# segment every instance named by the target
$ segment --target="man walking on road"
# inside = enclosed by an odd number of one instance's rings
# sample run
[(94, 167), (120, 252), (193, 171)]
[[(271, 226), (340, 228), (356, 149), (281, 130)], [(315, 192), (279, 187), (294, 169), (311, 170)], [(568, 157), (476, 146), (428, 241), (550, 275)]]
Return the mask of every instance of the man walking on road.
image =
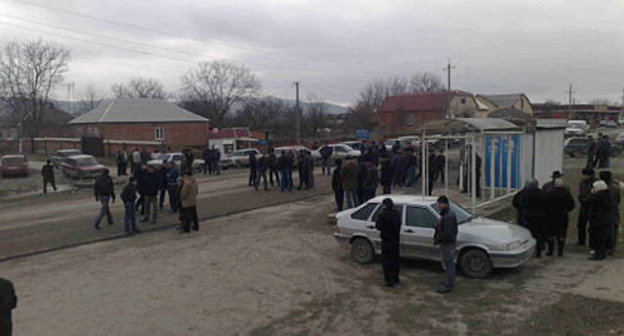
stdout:
[(198, 187), (196, 181), (192, 175), (192, 171), (188, 170), (183, 175), (181, 183), (180, 197), (181, 205), (180, 216), (182, 223), (182, 229), (181, 233), (190, 233), (191, 229), (195, 231), (199, 231), (198, 219), (196, 207), (196, 203), (198, 191)]
[(136, 211), (135, 207), (137, 188), (137, 182), (135, 177), (130, 177), (129, 182), (124, 188), (120, 196), (121, 199), (124, 204), (125, 211), (124, 222), (124, 229), (126, 234), (141, 233), (136, 224)]
[(12, 336), (12, 310), (16, 308), (17, 304), (17, 297), (15, 293), (14, 287), (12, 282), (4, 278), (0, 278), (0, 336)]
[(281, 191), (287, 190), (291, 192), (293, 191), (293, 187), (292, 174), (294, 163), (294, 158), (292, 153), (293, 152), (289, 151), (282, 154), (278, 160), (277, 164), (281, 174)]
[(389, 287), (393, 287), (399, 284), (400, 258), (400, 239), (401, 217), (398, 211), (394, 209), (393, 201), (389, 198), (385, 198), (382, 202), (383, 210), (376, 222), (376, 229), (380, 231), (380, 235), (382, 242), (381, 248), (382, 252), (382, 262), (385, 282), (385, 286)]
[(102, 174), (96, 181), (94, 185), (94, 195), (97, 201), (101, 203), (101, 208), (95, 222), (95, 228), (99, 230), (100, 228), (100, 222), (105, 215), (110, 226), (114, 224), (113, 218), (110, 212), (109, 203), (112, 198), (112, 203), (116, 202), (115, 201), (114, 183), (109, 175), (109, 171), (106, 167), (102, 172)]
[(252, 150), (249, 154), (249, 159), (248, 161), (250, 172), (248, 183), (249, 186), (255, 186), (255, 184), (257, 173), (257, 162), (256, 153)]
[(580, 206), (579, 212), (577, 218), (577, 235), (578, 233), (577, 245), (585, 246), (587, 234), (587, 224), (589, 220), (590, 213), (589, 204), (592, 186), (595, 181), (594, 170), (590, 168), (582, 169), (583, 178), (579, 184), (579, 191), (578, 198)]
[(159, 187), (159, 181), (152, 166), (148, 166), (147, 172), (142, 176), (144, 199), (143, 212), (144, 210), (144, 216), (141, 222), (146, 222), (149, 220), (152, 224), (156, 222), (157, 216), (157, 198)]
[(257, 164), (257, 168), (256, 177), (254, 183), (254, 189), (257, 190), (261, 179), (263, 180), (264, 186), (264, 190), (268, 192), (267, 170), (268, 166), (267, 165), (267, 160), (266, 158), (263, 154), (258, 160)]
[(322, 174), (325, 174), (329, 175), (331, 174), (330, 159), (330, 158), (332, 154), (332, 147), (326, 145), (321, 148), (319, 152), (322, 158)]
[(439, 285), (436, 292), (443, 293), (451, 292), (454, 288), (454, 281), (456, 273), (454, 257), (455, 255), (456, 240), (458, 232), (458, 226), (456, 216), (454, 212), (450, 210), (449, 200), (445, 195), (438, 197), (437, 204), (441, 216), (435, 228), (434, 241), (434, 245), (440, 245), (440, 249), (442, 260), (442, 264), (445, 271), (446, 279), (443, 285)]
[(48, 159), (46, 163), (43, 167), (41, 172), (43, 180), (43, 193), (46, 194), (47, 192), (47, 187), (48, 183), (50, 183), (54, 191), (57, 191), (57, 188), (55, 184), (55, 178), (53, 165), (51, 164), (51, 160)]

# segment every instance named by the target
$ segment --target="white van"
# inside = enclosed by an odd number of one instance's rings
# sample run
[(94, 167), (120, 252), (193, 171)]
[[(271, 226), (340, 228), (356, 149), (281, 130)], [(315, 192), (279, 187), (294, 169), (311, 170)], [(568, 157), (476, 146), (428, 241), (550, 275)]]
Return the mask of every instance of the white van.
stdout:
[(565, 130), (564, 131), (564, 135), (569, 137), (578, 136), (583, 136), (587, 135), (588, 131), (589, 131), (590, 127), (585, 120), (568, 120), (567, 126)]

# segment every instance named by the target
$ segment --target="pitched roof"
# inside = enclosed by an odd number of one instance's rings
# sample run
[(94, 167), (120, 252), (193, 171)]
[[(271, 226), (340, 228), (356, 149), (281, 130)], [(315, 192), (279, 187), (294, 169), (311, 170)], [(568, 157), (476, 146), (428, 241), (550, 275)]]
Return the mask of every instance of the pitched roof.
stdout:
[(508, 107), (512, 107), (515, 103), (521, 99), (524, 94), (521, 93), (517, 94), (508, 94), (486, 95), (478, 95), (483, 97), (491, 102), (500, 108)]
[(471, 93), (460, 91), (454, 91), (448, 92), (444, 91), (442, 92), (410, 93), (392, 96), (385, 99), (380, 106), (379, 112), (411, 111), (415, 112), (422, 111), (422, 112), (427, 111), (444, 110), (446, 107), (450, 98), (455, 95), (469, 96), (473, 97)]
[(119, 98), (110, 102), (101, 104), (93, 110), (78, 117), (70, 121), (70, 124), (116, 123), (130, 123), (153, 122), (167, 123), (168, 122), (208, 122), (209, 120), (205, 118), (181, 108), (174, 104), (161, 99), (139, 98)]
[(249, 128), (227, 128), (223, 129), (212, 129), (214, 130), (207, 135), (211, 139), (217, 139), (240, 138), (251, 138), (251, 133)]
[(532, 118), (531, 117), (531, 116), (525, 113), (520, 110), (513, 108), (499, 108), (489, 113), (487, 117), (489, 118), (524, 119)]

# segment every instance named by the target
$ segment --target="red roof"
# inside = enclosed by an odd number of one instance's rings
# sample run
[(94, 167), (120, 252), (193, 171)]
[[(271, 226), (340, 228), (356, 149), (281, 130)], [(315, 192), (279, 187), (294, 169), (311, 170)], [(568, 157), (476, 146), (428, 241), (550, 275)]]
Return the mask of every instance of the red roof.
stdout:
[(227, 128), (225, 129), (213, 129), (208, 135), (208, 139), (217, 139), (238, 138), (251, 138), (251, 131), (247, 128)]
[(408, 111), (417, 112), (445, 110), (450, 98), (455, 95), (472, 96), (471, 93), (460, 91), (454, 91), (448, 92), (444, 91), (442, 92), (410, 93), (393, 96), (386, 98), (382, 103), (379, 112), (385, 112)]

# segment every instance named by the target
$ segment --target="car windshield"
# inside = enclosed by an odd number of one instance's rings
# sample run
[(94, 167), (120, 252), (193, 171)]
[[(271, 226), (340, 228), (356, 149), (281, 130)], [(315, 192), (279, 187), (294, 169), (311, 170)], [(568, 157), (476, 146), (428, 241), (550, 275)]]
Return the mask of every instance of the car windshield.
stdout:
[[(472, 214), (465, 209), (453, 202), (450, 202), (450, 208), (455, 214), (459, 225), (468, 222), (477, 217), (477, 216)], [(439, 209), (436, 202), (430, 206), (435, 210), (435, 211), (439, 213)]]
[(19, 165), (23, 163), (25, 163), (24, 162), (23, 158), (6, 158), (2, 159), (2, 165)]
[(79, 166), (91, 166), (96, 165), (98, 164), (96, 160), (93, 158), (84, 158), (76, 160), (76, 165)]

